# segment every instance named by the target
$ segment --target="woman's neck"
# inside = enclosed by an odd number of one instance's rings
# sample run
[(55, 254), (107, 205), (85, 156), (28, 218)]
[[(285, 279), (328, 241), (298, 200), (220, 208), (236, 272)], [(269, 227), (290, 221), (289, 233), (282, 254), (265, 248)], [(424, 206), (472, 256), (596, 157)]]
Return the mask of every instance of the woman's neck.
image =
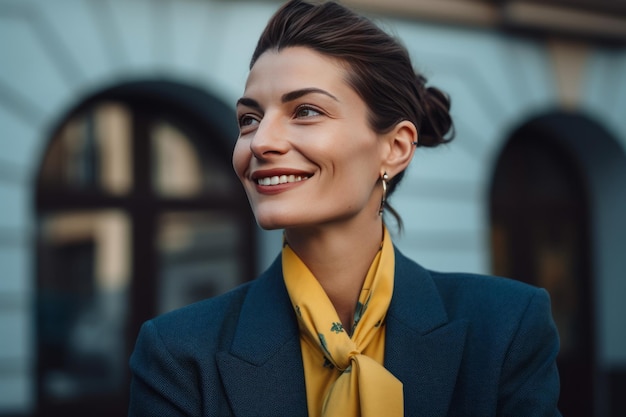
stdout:
[(380, 218), (365, 225), (347, 225), (297, 229), (286, 230), (285, 234), (290, 246), (318, 280), (335, 308), (345, 328), (350, 330), (352, 323), (356, 305), (366, 276), (371, 264), (379, 249), (382, 239), (382, 222)]

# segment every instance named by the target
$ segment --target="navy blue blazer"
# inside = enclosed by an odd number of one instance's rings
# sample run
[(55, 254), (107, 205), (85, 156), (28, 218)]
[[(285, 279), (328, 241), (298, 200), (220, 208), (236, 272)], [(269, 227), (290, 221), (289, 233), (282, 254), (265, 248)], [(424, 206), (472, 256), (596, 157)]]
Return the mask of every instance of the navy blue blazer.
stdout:
[[(427, 417), (442, 416), (484, 417), (493, 416), (521, 417), (560, 416), (557, 407), (559, 381), (555, 361), (558, 349), (558, 335), (551, 316), (549, 298), (545, 290), (535, 288), (513, 280), (468, 274), (451, 274), (428, 271), (396, 251), (394, 292), (386, 320), (385, 366), (404, 384), (405, 416)], [(224, 295), (197, 303), (146, 322), (141, 329), (130, 362), (132, 377), (129, 416), (180, 416), (295, 417), (308, 415), (298, 327), (283, 280), (280, 257), (258, 278)]]

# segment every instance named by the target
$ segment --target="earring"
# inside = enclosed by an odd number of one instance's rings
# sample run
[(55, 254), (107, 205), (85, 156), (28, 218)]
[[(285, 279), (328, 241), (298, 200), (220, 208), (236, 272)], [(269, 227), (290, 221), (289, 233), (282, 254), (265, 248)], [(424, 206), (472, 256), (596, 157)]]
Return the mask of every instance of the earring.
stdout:
[(380, 207), (379, 210), (379, 216), (382, 216), (385, 204), (386, 203), (387, 189), (389, 179), (388, 175), (385, 171), (381, 177), (381, 181), (383, 190)]

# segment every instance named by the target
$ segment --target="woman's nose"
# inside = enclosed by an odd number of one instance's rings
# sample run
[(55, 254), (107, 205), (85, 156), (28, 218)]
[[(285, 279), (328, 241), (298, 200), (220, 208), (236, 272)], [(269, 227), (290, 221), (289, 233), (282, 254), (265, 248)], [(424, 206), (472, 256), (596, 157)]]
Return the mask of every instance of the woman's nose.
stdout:
[(259, 159), (267, 158), (272, 155), (279, 155), (287, 152), (289, 145), (286, 135), (286, 130), (281, 121), (280, 117), (266, 114), (260, 122), (250, 143), (250, 148), (255, 157)]

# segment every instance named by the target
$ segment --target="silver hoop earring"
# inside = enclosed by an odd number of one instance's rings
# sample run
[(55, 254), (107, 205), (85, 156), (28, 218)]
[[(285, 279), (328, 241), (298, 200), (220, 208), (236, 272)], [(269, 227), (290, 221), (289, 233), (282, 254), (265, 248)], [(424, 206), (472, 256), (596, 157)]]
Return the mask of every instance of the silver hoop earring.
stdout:
[(380, 207), (379, 210), (379, 216), (382, 216), (384, 208), (386, 202), (387, 192), (387, 188), (389, 179), (388, 175), (385, 171), (381, 177), (381, 181), (383, 190)]

